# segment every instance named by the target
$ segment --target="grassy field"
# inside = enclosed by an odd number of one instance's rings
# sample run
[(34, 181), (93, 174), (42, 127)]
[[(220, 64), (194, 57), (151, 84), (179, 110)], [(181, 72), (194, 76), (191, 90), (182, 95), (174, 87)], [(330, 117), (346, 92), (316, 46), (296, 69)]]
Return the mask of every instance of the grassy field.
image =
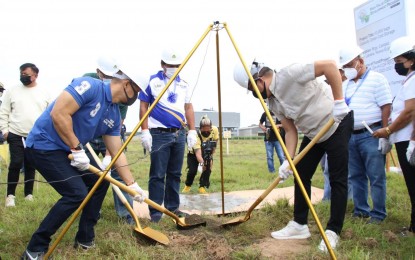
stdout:
[[(119, 221), (115, 213), (111, 191), (109, 190), (102, 209), (102, 216), (96, 227), (96, 248), (86, 251), (73, 249), (73, 239), (77, 229), (77, 222), (73, 224), (52, 254), (53, 259), (269, 259), (254, 245), (270, 238), (270, 232), (284, 227), (288, 221), (292, 219), (292, 208), (286, 200), (280, 200), (274, 205), (269, 205), (253, 213), (250, 220), (242, 224), (227, 229), (221, 228), (220, 224), (228, 221), (234, 217), (203, 216), (207, 221), (207, 226), (189, 230), (178, 230), (170, 218), (164, 218), (157, 225), (146, 220), (140, 220), (142, 227), (148, 226), (167, 235), (171, 242), (169, 246), (151, 245), (133, 235), (132, 227)], [(338, 259), (415, 259), (415, 237), (401, 234), (402, 228), (409, 224), (410, 210), (410, 203), (403, 177), (394, 173), (387, 173), (387, 205), (388, 217), (381, 225), (368, 225), (363, 221), (353, 220), (351, 216), (353, 205), (349, 203), (340, 245), (335, 252)], [(18, 185), (15, 208), (0, 207), (0, 259), (19, 259), (32, 234), (59, 196), (49, 185), (38, 181), (35, 185), (35, 202), (26, 202), (23, 198), (23, 185)], [(264, 145), (262, 139), (244, 140), (231, 139), (229, 143), (229, 155), (225, 143), (223, 147), (223, 163), (224, 185), (226, 191), (258, 189), (265, 189), (277, 177), (268, 173)], [(149, 157), (144, 155), (140, 144), (134, 141), (129, 145), (127, 154), (131, 168), (140, 186), (147, 188), (149, 165)], [(317, 246), (321, 239), (314, 221), (310, 213), (309, 226), (313, 237), (307, 240), (309, 246), (304, 250), (281, 256), (277, 253), (269, 258), (274, 259), (328, 259), (328, 255), (318, 251)], [(221, 191), (220, 172), (220, 151), (218, 146), (209, 192), (217, 192)], [(314, 207), (324, 227), (329, 215), (329, 203), (319, 203)], [(4, 197), (6, 192), (7, 170), (3, 164), (0, 175), (0, 193), (4, 204)], [(313, 186), (323, 188), (323, 176), (319, 168), (313, 180)], [(291, 179), (277, 187), (285, 187), (294, 185)], [(184, 184), (185, 171), (184, 167), (181, 188)], [(53, 236), (52, 243), (57, 238)]]

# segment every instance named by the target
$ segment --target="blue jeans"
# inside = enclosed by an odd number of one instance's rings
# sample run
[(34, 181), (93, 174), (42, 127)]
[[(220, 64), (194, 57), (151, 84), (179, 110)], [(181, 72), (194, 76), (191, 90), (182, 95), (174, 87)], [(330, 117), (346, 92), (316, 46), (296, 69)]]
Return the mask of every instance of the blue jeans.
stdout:
[[(76, 211), (98, 179), (95, 174), (86, 174), (89, 172), (81, 172), (70, 165), (67, 152), (60, 150), (48, 151), (26, 148), (25, 153), (28, 159), (40, 173), (58, 193), (62, 196), (50, 210), (33, 235), (27, 247), (28, 250), (35, 252), (47, 252), (51, 237), (72, 214)], [(94, 227), (98, 220), (100, 210), (108, 188), (109, 183), (104, 180), (92, 196), (82, 211), (77, 232), (75, 239), (80, 242), (90, 242), (94, 240)], [(97, 166), (91, 157), (91, 165)]]
[[(324, 172), (323, 170), (324, 179), (324, 192), (322, 200), (325, 201), (330, 200), (331, 198), (331, 191), (329, 175), (328, 162), (326, 158), (325, 157), (327, 156), (325, 153), (324, 158)], [(353, 195), (352, 191), (352, 187), (349, 180), (348, 183), (348, 199), (352, 201)]]
[[(180, 204), (180, 199), (179, 195), (181, 172), (183, 164), (186, 141), (186, 133), (184, 129), (181, 129), (175, 133), (165, 132), (158, 129), (151, 129), (150, 132), (153, 138), (152, 147), (150, 172), (149, 181), (149, 199), (160, 205), (164, 203), (164, 207), (170, 211), (174, 211), (178, 209)], [(153, 221), (159, 221), (162, 215), (162, 213), (149, 206), (150, 216)]]
[[(349, 143), (349, 182), (352, 186), (354, 206), (354, 216), (365, 215), (375, 219), (382, 220), (386, 218), (386, 183), (385, 156), (378, 149), (379, 139), (372, 137), (368, 131), (358, 134), (352, 134)], [(373, 209), (370, 208), (368, 201), (369, 184), (370, 186), (370, 191), (373, 204)], [(381, 127), (377, 127), (372, 130), (374, 131)]]
[[(132, 217), (129, 212), (127, 208), (124, 205), (121, 200), (115, 192), (113, 192), (114, 201), (114, 205), (117, 215), (122, 218)], [(99, 156), (100, 153), (104, 158), (106, 154), (106, 147), (102, 137), (101, 137), (93, 139), (89, 142), (95, 153)], [(126, 183), (121, 179), (121, 178), (116, 170), (115, 171), (114, 168), (111, 171), (111, 177), (120, 182), (124, 184)], [(130, 195), (126, 192), (122, 190), (121, 190), (131, 207), (133, 207), (133, 201)], [(91, 154), (90, 154), (88, 150), (86, 150), (86, 154), (91, 158), (93, 158)]]
[(274, 148), (276, 152), (279, 159), (280, 165), (282, 164), (285, 159), (285, 157), (281, 146), (279, 142), (280, 141), (264, 141), (266, 149), (267, 159), (268, 169), (270, 173), (275, 173), (274, 160)]
[[(117, 215), (121, 218), (125, 218), (132, 217), (130, 213), (121, 200), (115, 192), (113, 192), (114, 201), (114, 205)], [(119, 175), (117, 171), (113, 169), (111, 172), (111, 177), (120, 182), (124, 184), (126, 184), (125, 183)], [(133, 200), (131, 196), (126, 192), (122, 190), (121, 191), (124, 195), (124, 196), (131, 207), (132, 209), (133, 207)]]

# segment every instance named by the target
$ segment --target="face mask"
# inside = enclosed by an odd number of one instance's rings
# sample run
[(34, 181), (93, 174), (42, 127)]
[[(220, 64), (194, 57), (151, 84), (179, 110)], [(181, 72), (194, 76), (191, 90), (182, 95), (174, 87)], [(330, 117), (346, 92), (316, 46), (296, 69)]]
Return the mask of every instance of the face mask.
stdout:
[(165, 68), (165, 75), (169, 78), (171, 78), (177, 70), (177, 68)]
[(131, 85), (131, 88), (133, 88), (133, 93), (134, 91), (133, 97), (129, 97), (127, 93), (125, 88), (124, 87), (124, 92), (127, 99), (128, 100), (124, 103), (122, 103), (123, 105), (130, 106), (137, 100), (138, 92), (137, 93)]
[(349, 80), (352, 80), (356, 78), (358, 73), (356, 69), (354, 68), (344, 68), (343, 71), (344, 69), (344, 73), (345, 77)]
[(209, 137), (211, 133), (209, 132), (211, 131), (202, 131), (201, 134), (203, 137)]
[(408, 74), (409, 70), (409, 68), (405, 68), (404, 65), (404, 63), (396, 63), (395, 66), (395, 70), (397, 73), (398, 74), (402, 76), (406, 76)]
[[(261, 96), (263, 99), (267, 99), (268, 98), (265, 85), (265, 81), (264, 83), (263, 87), (264, 85), (262, 92), (260, 92)], [(255, 98), (259, 98), (258, 97), (255, 91), (253, 89), (252, 93)]]
[(27, 86), (31, 84), (32, 83), (31, 78), (31, 76), (26, 75), (22, 75), (21, 77), (20, 75), (20, 80), (24, 86)]
[(111, 79), (105, 78), (101, 80), (105, 83), (110, 83), (111, 81)]

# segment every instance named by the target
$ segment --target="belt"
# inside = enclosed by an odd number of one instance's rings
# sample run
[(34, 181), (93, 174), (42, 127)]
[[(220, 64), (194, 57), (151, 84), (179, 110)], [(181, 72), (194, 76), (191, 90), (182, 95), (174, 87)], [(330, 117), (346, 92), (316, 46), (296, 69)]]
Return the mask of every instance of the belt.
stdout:
[[(358, 130), (354, 130), (353, 133), (354, 134), (360, 134), (365, 132), (368, 131), (365, 127), (363, 128)], [(368, 126), (371, 128), (372, 128), (376, 127), (381, 126), (381, 122), (376, 122)]]
[(158, 127), (155, 129), (157, 129), (163, 132), (167, 132), (174, 133), (178, 131), (180, 129), (178, 128), (166, 128)]

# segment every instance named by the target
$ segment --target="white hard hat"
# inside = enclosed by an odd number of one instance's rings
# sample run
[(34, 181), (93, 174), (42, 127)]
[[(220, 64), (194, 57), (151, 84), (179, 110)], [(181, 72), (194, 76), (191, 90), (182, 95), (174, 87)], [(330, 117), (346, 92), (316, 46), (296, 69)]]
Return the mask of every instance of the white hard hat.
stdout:
[(120, 69), (123, 74), (121, 75), (116, 73), (112, 75), (114, 77), (123, 79), (131, 79), (135, 84), (139, 86), (141, 90), (145, 90), (148, 85), (148, 77), (145, 77), (143, 71), (138, 68), (120, 65)]
[(167, 64), (172, 65), (179, 65), (182, 63), (183, 59), (182, 55), (176, 50), (175, 50), (172, 48), (165, 48), (167, 49), (163, 50), (161, 57), (161, 60)]
[(359, 46), (355, 45), (353, 46), (347, 47), (340, 50), (339, 53), (339, 60), (338, 65), (340, 65), (342, 67), (347, 64), (351, 61), (358, 56), (363, 53), (363, 51)]
[[(248, 88), (249, 78), (242, 64), (243, 63), (237, 63), (234, 68), (234, 80), (241, 86), (245, 88)], [(252, 61), (253, 62), (247, 64), (249, 69), (252, 76), (259, 72), (266, 65), (262, 62), (256, 61), (256, 59), (252, 59), (248, 61)]]
[(117, 61), (112, 57), (108, 56), (100, 56), (97, 60), (97, 68), (103, 73), (107, 76), (112, 76), (113, 74), (118, 72), (119, 70)]
[(398, 38), (391, 42), (389, 52), (390, 50), (390, 58), (392, 58), (392, 59), (408, 52), (415, 52), (415, 40), (407, 36), (405, 36), (403, 37)]

